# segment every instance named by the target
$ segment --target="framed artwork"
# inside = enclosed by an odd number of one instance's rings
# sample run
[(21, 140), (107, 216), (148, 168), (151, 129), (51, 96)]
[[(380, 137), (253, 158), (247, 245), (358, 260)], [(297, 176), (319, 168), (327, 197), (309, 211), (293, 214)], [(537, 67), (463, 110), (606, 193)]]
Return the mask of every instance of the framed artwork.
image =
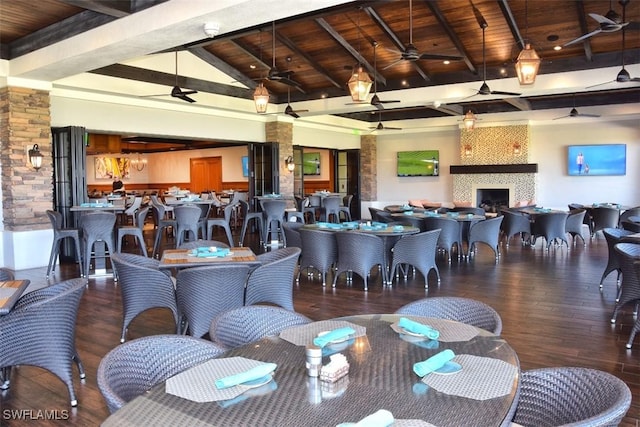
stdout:
[(118, 176), (122, 179), (126, 179), (130, 178), (130, 159), (126, 157), (109, 157), (97, 156), (95, 159), (95, 179), (113, 180), (114, 176)]
[(242, 167), (243, 177), (248, 177), (249, 175), (249, 161), (248, 156), (243, 156), (242, 159)]
[(626, 174), (626, 144), (603, 144), (599, 145), (568, 145), (567, 156), (568, 174), (574, 176), (622, 175)]
[(302, 167), (304, 175), (320, 175), (320, 152), (314, 153), (303, 153), (303, 162)]

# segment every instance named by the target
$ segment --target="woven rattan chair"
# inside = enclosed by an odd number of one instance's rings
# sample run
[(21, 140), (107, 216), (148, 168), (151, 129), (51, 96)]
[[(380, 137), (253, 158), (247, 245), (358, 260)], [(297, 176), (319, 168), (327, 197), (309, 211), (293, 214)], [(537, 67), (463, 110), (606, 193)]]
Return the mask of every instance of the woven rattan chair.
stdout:
[(296, 247), (302, 249), (302, 242), (299, 230), (305, 225), (300, 222), (284, 222), (283, 226), (287, 241), (287, 247)]
[(601, 206), (602, 207), (596, 207), (591, 210), (591, 214), (593, 223), (593, 227), (591, 231), (591, 237), (594, 237), (597, 232), (605, 229), (606, 228), (617, 228), (619, 224), (619, 220), (620, 214), (618, 208), (613, 208)]
[(301, 314), (278, 307), (259, 305), (254, 305), (230, 310), (220, 314), (212, 321), (209, 334), (211, 340), (224, 346), (234, 348), (260, 339), (267, 336), (276, 336), (284, 329), (294, 326), (310, 323), (310, 319)]
[[(636, 320), (632, 329), (626, 346), (627, 349), (631, 349), (633, 344), (634, 339), (637, 333), (640, 332), (640, 316), (636, 316)], [(634, 262), (634, 267), (636, 274), (636, 278), (640, 283), (640, 261)]]
[(505, 237), (505, 244), (508, 249), (511, 238), (515, 235), (519, 234), (523, 245), (524, 245), (526, 241), (531, 235), (531, 223), (529, 217), (521, 212), (504, 209), (500, 211), (503, 218), (503, 220), (500, 227)]
[(212, 342), (187, 336), (173, 335), (154, 335), (133, 340), (117, 346), (104, 356), (99, 365), (97, 372), (97, 383), (111, 413), (115, 412), (126, 403), (174, 375), (208, 360), (217, 357), (224, 352), (224, 348)]
[[(414, 267), (421, 272), (425, 279), (425, 288), (428, 288), (428, 274), (432, 269), (436, 271), (438, 285), (440, 282), (440, 275), (438, 267), (435, 260), (438, 238), (441, 230), (433, 230), (413, 235), (409, 235), (402, 238), (395, 243), (392, 253), (393, 253), (391, 268), (391, 278), (395, 275), (397, 280), (396, 270), (403, 264), (410, 265)], [(404, 280), (407, 281), (407, 268), (404, 271)]]
[(247, 281), (245, 296), (245, 305), (254, 305), (260, 303), (271, 303), (292, 311), (294, 310), (293, 299), (293, 284), (296, 266), (301, 252), (301, 248), (290, 247), (278, 249), (257, 256), (262, 264), (251, 272)]
[(0, 389), (5, 390), (10, 387), (10, 370), (13, 365), (30, 365), (48, 370), (62, 380), (68, 388), (71, 406), (77, 406), (77, 400), (74, 389), (72, 371), (72, 363), (76, 362), (81, 378), (85, 378), (85, 373), (75, 346), (75, 333), (78, 307), (86, 286), (86, 279), (78, 278), (61, 282), (23, 295), (8, 315), (0, 316)]
[(187, 242), (184, 242), (177, 248), (182, 249), (195, 249), (201, 247), (203, 247), (230, 248), (226, 243), (215, 240), (205, 240), (200, 239), (196, 240)]
[(461, 235), (460, 230), (460, 226), (456, 220), (452, 219), (436, 217), (424, 217), (423, 222), (425, 227), (425, 231), (429, 231), (438, 229), (442, 230), (438, 239), (437, 248), (446, 252), (448, 258), (448, 262), (451, 263), (453, 246), (455, 245), (458, 256), (462, 253), (462, 248), (460, 240)]
[(179, 331), (179, 320), (175, 293), (174, 282), (169, 276), (158, 269), (158, 260), (133, 254), (117, 253), (112, 255), (112, 261), (116, 266), (119, 286), (121, 291), (123, 308), (123, 322), (120, 343), (125, 342), (127, 329), (134, 318), (144, 311), (155, 308), (167, 308), (172, 312), (176, 326), (176, 331)]
[(250, 268), (245, 265), (215, 265), (213, 266), (197, 267), (184, 269), (179, 272), (176, 279), (176, 292), (178, 309), (182, 319), (183, 333), (188, 331), (192, 336), (200, 338), (208, 332), (211, 322), (215, 316), (222, 312), (233, 308), (242, 307), (244, 303), (245, 286)]
[(492, 249), (494, 253), (496, 262), (499, 258), (500, 254), (499, 247), (500, 227), (504, 217), (502, 216), (496, 216), (498, 217), (482, 220), (472, 224), (469, 229), (468, 246), (467, 257), (469, 258), (477, 247), (477, 243), (484, 243)]
[(634, 233), (640, 233), (640, 217), (633, 216), (628, 218), (632, 219), (637, 217), (638, 221), (625, 220), (621, 222), (621, 228), (624, 230), (630, 231)]
[(335, 233), (338, 250), (338, 255), (336, 265), (336, 269), (333, 280), (333, 287), (335, 287), (338, 277), (343, 273), (347, 273), (347, 282), (352, 283), (352, 274), (355, 273), (362, 277), (364, 282), (364, 290), (368, 291), (368, 278), (373, 267), (380, 266), (381, 276), (383, 284), (387, 283), (386, 274), (385, 255), (384, 257), (385, 245), (383, 239), (377, 236), (358, 232), (346, 231), (339, 231)]
[(242, 200), (238, 202), (240, 203), (240, 210), (243, 221), (239, 244), (241, 247), (244, 243), (246, 232), (252, 220), (257, 226), (260, 238), (260, 242), (262, 243), (263, 228), (263, 217), (262, 212), (251, 212), (250, 207), (248, 202)]
[(81, 275), (85, 274), (84, 273), (81, 252), (81, 245), (80, 230), (77, 228), (67, 228), (63, 227), (63, 217), (59, 212), (51, 210), (47, 210), (46, 213), (51, 223), (54, 234), (46, 277), (49, 277), (50, 273), (55, 270), (56, 261), (59, 255), (60, 246), (62, 241), (67, 238), (73, 239), (76, 252), (77, 261), (80, 265)]
[(213, 237), (213, 231), (215, 227), (220, 227), (224, 229), (228, 241), (230, 246), (234, 246), (233, 239), (231, 228), (231, 220), (234, 213), (239, 206), (239, 202), (234, 202), (236, 203), (231, 203), (224, 207), (223, 211), (225, 216), (222, 218), (210, 218), (206, 219), (207, 237), (210, 241)]
[(523, 371), (521, 375), (519, 397), (513, 422), (523, 426), (547, 427), (554, 426), (617, 426), (629, 409), (632, 397), (628, 386), (621, 379), (602, 371), (579, 367), (557, 367)]
[(153, 208), (154, 216), (156, 224), (156, 229), (154, 241), (154, 245), (152, 255), (153, 258), (158, 254), (162, 237), (162, 233), (167, 229), (171, 228), (174, 233), (177, 227), (177, 223), (173, 216), (173, 208), (171, 205), (171, 218), (166, 210), (166, 206), (162, 204), (158, 204), (154, 203)]
[(10, 270), (6, 268), (0, 268), (0, 281), (10, 281), (15, 280), (15, 276), (13, 272)]
[(340, 213), (341, 199), (336, 196), (332, 197), (325, 197), (322, 202), (323, 206), (323, 216), (322, 220), (329, 222), (333, 222), (340, 223)]
[(602, 231), (608, 246), (608, 259), (607, 264), (602, 274), (599, 286), (601, 291), (603, 288), (603, 283), (605, 279), (611, 272), (616, 271), (617, 273), (616, 283), (619, 290), (621, 272), (620, 267), (620, 257), (618, 253), (615, 249), (615, 245), (620, 242), (621, 238), (633, 234), (633, 232), (616, 228), (607, 228)]
[(570, 211), (565, 224), (565, 231), (572, 236), (572, 242), (575, 247), (576, 241), (576, 237), (580, 237), (584, 247), (585, 245), (585, 241), (582, 232), (586, 210), (582, 209)]
[(193, 236), (194, 241), (198, 239), (200, 227), (200, 219), (202, 212), (199, 207), (195, 206), (182, 205), (174, 207), (174, 213), (176, 221), (176, 236), (177, 241), (176, 245), (179, 246), (186, 240), (185, 237)]
[(262, 200), (261, 203), (264, 214), (263, 239), (263, 245), (266, 247), (271, 240), (271, 235), (276, 236), (282, 239), (283, 246), (286, 246), (286, 237), (282, 228), (284, 221), (285, 210), (287, 202), (284, 200)]
[(500, 335), (502, 330), (502, 321), (500, 316), (494, 309), (483, 302), (467, 298), (455, 297), (431, 297), (414, 301), (399, 308), (395, 313), (397, 314), (421, 316), (452, 320), (467, 324), (484, 329), (497, 335)]
[(108, 250), (109, 256), (114, 253), (116, 248), (114, 238), (114, 227), (116, 223), (116, 214), (109, 212), (91, 212), (82, 215), (80, 221), (82, 229), (82, 234), (85, 251), (84, 262), (84, 276), (88, 278), (89, 272), (92, 249), (96, 242), (104, 242)]
[(301, 228), (299, 231), (302, 243), (302, 250), (299, 262), (299, 269), (296, 281), (299, 283), (299, 278), (302, 271), (306, 269), (310, 269), (317, 270), (320, 274), (322, 281), (322, 287), (326, 286), (326, 274), (330, 271), (337, 260), (337, 243), (333, 232), (324, 231)]
[(129, 218), (131, 218), (131, 225), (137, 225), (137, 217), (136, 213), (140, 208), (142, 204), (142, 200), (143, 198), (139, 196), (134, 196), (131, 204), (122, 212), (121, 216), (123, 225), (129, 225)]
[(640, 206), (635, 207), (631, 208), (625, 210), (620, 214), (618, 228), (622, 228), (622, 223), (629, 220), (631, 217), (635, 217), (640, 216)]
[(146, 257), (148, 257), (146, 245), (143, 234), (143, 229), (145, 220), (150, 208), (148, 206), (140, 209), (136, 212), (134, 225), (124, 225), (117, 228), (117, 252), (121, 252), (122, 248), (122, 241), (126, 235), (131, 235), (135, 237), (139, 243), (142, 254)]
[(552, 243), (557, 240), (564, 243), (569, 246), (566, 234), (566, 221), (569, 213), (558, 212), (538, 214), (532, 227), (532, 244), (535, 244), (535, 239), (539, 237), (543, 237), (546, 243), (546, 249), (549, 250)]
[(640, 302), (640, 279), (636, 274), (634, 263), (640, 260), (640, 244), (628, 243), (618, 243), (613, 247), (619, 256), (620, 268), (622, 275), (619, 297), (616, 303), (613, 314), (611, 319), (611, 323), (615, 323), (619, 310), (628, 303), (632, 302), (636, 303)]

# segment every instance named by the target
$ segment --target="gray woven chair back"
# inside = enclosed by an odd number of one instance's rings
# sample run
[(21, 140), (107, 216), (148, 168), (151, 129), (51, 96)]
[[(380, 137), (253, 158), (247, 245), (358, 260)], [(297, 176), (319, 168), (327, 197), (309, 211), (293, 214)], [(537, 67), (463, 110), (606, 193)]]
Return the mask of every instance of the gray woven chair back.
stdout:
[[(440, 275), (436, 261), (437, 241), (441, 230), (432, 230), (416, 234), (406, 236), (396, 242), (393, 248), (393, 254), (391, 268), (390, 272), (392, 276), (396, 275), (396, 271), (401, 265), (405, 264), (413, 266), (424, 276), (425, 282), (425, 288), (428, 288), (428, 275), (431, 270), (435, 270), (437, 277), (437, 282), (440, 283)], [(404, 279), (407, 280), (407, 268), (404, 271)]]
[(85, 239), (89, 241), (104, 240), (112, 243), (114, 236), (114, 228), (116, 221), (116, 215), (110, 212), (90, 212), (81, 216), (81, 220), (80, 221)]
[(139, 196), (135, 196), (132, 203), (125, 209), (124, 214), (126, 215), (133, 216), (135, 212), (139, 209), (142, 203), (142, 197)]
[(508, 247), (511, 239), (515, 234), (520, 234), (522, 242), (531, 235), (531, 224), (528, 216), (527, 216), (522, 213), (504, 209), (499, 212), (504, 217), (500, 227), (505, 237), (506, 246)]
[(634, 233), (632, 231), (617, 229), (619, 228), (607, 228), (602, 231), (607, 243), (608, 251), (608, 260), (600, 281), (600, 289), (602, 289), (604, 280), (612, 271), (617, 271), (617, 277), (616, 282), (619, 284), (621, 272), (620, 269), (620, 259), (618, 253), (615, 249), (615, 246), (619, 241), (623, 237)]
[(299, 269), (297, 279), (298, 283), (302, 270), (311, 269), (318, 271), (322, 279), (322, 285), (326, 287), (326, 274), (332, 267), (337, 260), (337, 243), (333, 232), (324, 231), (301, 228), (299, 231), (302, 244), (302, 250), (299, 262)]
[(278, 307), (259, 305), (254, 305), (230, 310), (220, 314), (212, 321), (209, 333), (211, 340), (221, 345), (232, 348), (256, 341), (268, 336), (276, 336), (285, 329), (294, 326), (310, 323), (310, 319), (301, 314)]
[(638, 221), (634, 221), (626, 220), (621, 222), (621, 226), (623, 230), (632, 231), (630, 232), (636, 233), (640, 233), (640, 217), (637, 217), (633, 216), (629, 218), (638, 218)]
[(198, 239), (198, 240), (187, 242), (182, 243), (179, 247), (179, 249), (195, 249), (201, 247), (229, 248), (229, 245), (223, 242), (215, 240), (206, 240)]
[(66, 238), (72, 238), (74, 242), (77, 260), (80, 264), (81, 275), (85, 273), (82, 267), (81, 245), (80, 240), (80, 230), (76, 228), (64, 228), (63, 223), (63, 218), (60, 212), (52, 210), (47, 210), (46, 213), (51, 223), (54, 234), (46, 276), (49, 277), (50, 273), (55, 269), (55, 264), (58, 257), (61, 243), (60, 241)]
[(611, 319), (611, 323), (615, 323), (619, 310), (626, 304), (640, 299), (640, 278), (637, 277), (634, 267), (634, 263), (640, 260), (640, 245), (633, 243), (617, 243), (614, 248), (618, 255), (620, 264), (620, 268), (622, 279), (620, 286), (620, 293), (614, 309), (613, 315)]
[(618, 227), (621, 228), (622, 226), (622, 222), (624, 221), (628, 221), (632, 217), (640, 216), (640, 206), (636, 207), (634, 207), (626, 210), (621, 213), (619, 217), (619, 223)]
[(479, 215), (483, 216), (486, 215), (486, 211), (483, 208), (479, 207), (465, 207), (459, 206), (461, 207), (455, 207), (450, 209), (450, 211), (455, 212), (457, 212), (462, 215), (470, 213), (475, 215)]
[(237, 208), (241, 209), (241, 205), (239, 201), (228, 204), (224, 209), (224, 218), (209, 218), (206, 223), (206, 232), (208, 240), (213, 238), (213, 231), (215, 227), (222, 227), (224, 230), (228, 241), (230, 246), (233, 246), (233, 238), (231, 230), (231, 222), (232, 216), (234, 212)]
[[(638, 316), (631, 331), (626, 347), (627, 349), (631, 349), (633, 344), (634, 339), (636, 334), (640, 332), (640, 316)], [(634, 267), (637, 279), (640, 283), (640, 261), (634, 262)]]
[(191, 235), (197, 241), (199, 228), (199, 222), (202, 212), (200, 208), (196, 206), (177, 206), (174, 208), (174, 212), (177, 228), (176, 235), (177, 233), (177, 246), (180, 246), (185, 239), (185, 235)]
[(459, 297), (431, 297), (418, 300), (405, 305), (397, 310), (395, 314), (411, 315), (452, 320), (471, 325), (491, 332), (496, 335), (500, 335), (502, 330), (502, 320), (498, 313), (491, 307), (483, 302), (471, 299)]
[(327, 197), (323, 199), (324, 218), (327, 221), (335, 222), (340, 223), (339, 215), (341, 203), (341, 199), (338, 197), (332, 196), (334, 197)]
[(173, 335), (157, 335), (135, 339), (120, 345), (111, 350), (100, 362), (97, 373), (97, 379), (98, 387), (104, 398), (111, 413), (115, 412), (126, 403), (176, 374), (218, 356), (224, 352), (224, 348), (212, 342), (187, 336)]
[(349, 278), (351, 273), (355, 273), (364, 279), (364, 290), (368, 291), (368, 285), (369, 275), (373, 267), (378, 265), (381, 266), (381, 274), (382, 284), (386, 283), (386, 270), (384, 254), (385, 248), (384, 240), (377, 236), (363, 233), (340, 231), (335, 233), (338, 249), (338, 257), (333, 282), (335, 288), (338, 277), (343, 273), (347, 272)]
[(269, 303), (277, 305), (285, 309), (294, 311), (293, 298), (293, 285), (296, 266), (301, 252), (301, 248), (287, 247), (287, 248), (277, 249), (258, 256), (262, 264), (251, 272), (246, 285), (245, 300), (245, 306), (254, 305), (260, 303)]
[(72, 364), (76, 362), (81, 378), (85, 378), (85, 373), (75, 346), (75, 332), (78, 308), (86, 286), (86, 280), (81, 278), (68, 280), (24, 294), (18, 301), (10, 313), (0, 317), (0, 365), (0, 386), (10, 387), (8, 374), (11, 366), (30, 365), (45, 369), (54, 374), (66, 384), (70, 398), (71, 406), (77, 406), (77, 401), (74, 388)]
[(575, 245), (576, 236), (581, 238), (584, 247), (585, 241), (582, 232), (586, 210), (582, 209), (570, 211), (565, 224), (565, 231), (571, 235), (573, 239), (573, 244)]
[(300, 231), (299, 233), (300, 228), (304, 226), (304, 223), (300, 222), (285, 222), (283, 225), (284, 230), (287, 242), (287, 247), (293, 247), (302, 248), (302, 241), (300, 235)]
[(144, 228), (144, 224), (150, 208), (149, 206), (144, 206), (146, 207), (141, 207), (136, 213), (135, 218), (136, 218), (135, 222), (135, 226), (141, 230)]
[(565, 243), (568, 247), (568, 243), (566, 235), (566, 221), (569, 213), (559, 212), (555, 212), (553, 213), (547, 213), (539, 215), (536, 218), (532, 228), (532, 233), (534, 237), (543, 237), (546, 243), (546, 248), (549, 249), (551, 245), (556, 239)]
[(631, 405), (631, 393), (628, 386), (621, 379), (602, 371), (578, 367), (555, 367), (523, 371), (521, 376), (519, 397), (513, 422), (521, 425), (530, 426), (618, 426)]
[(244, 303), (245, 286), (250, 268), (245, 265), (218, 265), (183, 269), (178, 273), (176, 281), (176, 292), (179, 311), (186, 321), (189, 334), (195, 337), (201, 337), (207, 333), (213, 318), (222, 312), (233, 308), (242, 307)]
[(141, 313), (152, 308), (167, 308), (172, 312), (177, 332), (179, 320), (174, 284), (171, 278), (157, 268), (156, 260), (132, 254), (114, 253), (111, 260), (115, 265), (118, 276), (118, 282), (122, 297), (123, 313), (123, 322), (120, 342), (125, 342), (127, 329), (132, 320)]
[(454, 245), (456, 246), (457, 254), (460, 255), (462, 251), (460, 239), (461, 238), (460, 227), (456, 220), (447, 218), (431, 217), (425, 217), (423, 220), (425, 227), (425, 231), (440, 229), (441, 231), (438, 241), (437, 246), (440, 249), (447, 252), (448, 258), (448, 262), (451, 263), (452, 257), (451, 253)]
[(15, 280), (15, 278), (14, 273), (10, 270), (6, 268), (0, 268), (0, 281), (11, 281)]
[(283, 238), (284, 244), (286, 247), (286, 237), (281, 229), (282, 225), (284, 222), (284, 216), (287, 203), (285, 200), (262, 200), (261, 205), (265, 216), (263, 231), (263, 242), (269, 242), (269, 235), (272, 229), (274, 230), (278, 230)]
[(475, 245), (477, 248), (477, 243), (483, 243), (490, 247), (493, 250), (496, 261), (500, 256), (499, 247), (500, 227), (504, 217), (498, 215), (497, 217), (484, 220), (471, 224), (469, 231), (468, 242), (468, 251), (467, 256), (470, 257)]
[(252, 220), (256, 221), (259, 234), (261, 240), (262, 240), (263, 230), (263, 223), (262, 212), (250, 212), (250, 206), (247, 201), (239, 200), (240, 208), (240, 214), (243, 219), (243, 223), (241, 231), (240, 241), (239, 244), (243, 245), (244, 240), (247, 229), (249, 225)]
[(591, 214), (593, 223), (592, 236), (597, 232), (606, 228), (614, 228), (618, 227), (619, 223), (619, 218), (620, 214), (618, 209), (614, 208), (604, 207), (596, 207), (591, 210)]

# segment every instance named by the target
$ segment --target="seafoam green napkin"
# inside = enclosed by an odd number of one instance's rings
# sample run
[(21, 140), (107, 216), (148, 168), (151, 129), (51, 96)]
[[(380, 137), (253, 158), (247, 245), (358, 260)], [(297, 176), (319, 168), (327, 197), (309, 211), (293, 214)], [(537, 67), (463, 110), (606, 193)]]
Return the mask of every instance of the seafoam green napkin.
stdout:
[(314, 338), (313, 343), (319, 347), (323, 347), (332, 342), (338, 340), (349, 337), (350, 335), (354, 335), (356, 332), (353, 328), (349, 327), (342, 327), (329, 332), (321, 336)]
[(447, 349), (431, 357), (424, 361), (415, 363), (413, 367), (413, 371), (420, 377), (423, 377), (443, 367), (444, 365), (455, 357), (454, 351)]
[(387, 427), (392, 425), (395, 420), (393, 414), (387, 410), (381, 409), (372, 414), (369, 415), (359, 421), (355, 423), (341, 423), (336, 427)]
[(222, 389), (238, 385), (250, 381), (256, 380), (264, 377), (274, 371), (278, 366), (274, 363), (265, 363), (240, 373), (218, 379), (214, 382), (217, 389)]
[(398, 326), (406, 331), (411, 332), (417, 334), (423, 335), (431, 340), (437, 340), (439, 337), (439, 331), (429, 326), (412, 320), (404, 317), (401, 317), (398, 322)]

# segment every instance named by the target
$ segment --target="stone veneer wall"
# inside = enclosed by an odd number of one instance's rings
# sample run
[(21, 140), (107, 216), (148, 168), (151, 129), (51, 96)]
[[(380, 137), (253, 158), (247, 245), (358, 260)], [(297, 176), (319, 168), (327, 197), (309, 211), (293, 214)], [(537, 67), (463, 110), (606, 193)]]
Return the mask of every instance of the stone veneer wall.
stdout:
[(280, 193), (290, 195), (294, 193), (294, 174), (289, 172), (286, 167), (285, 159), (293, 154), (293, 123), (275, 121), (265, 123), (266, 135), (266, 140), (270, 142), (275, 142), (279, 144), (279, 163), (280, 177), (279, 181)]
[(360, 162), (360, 169), (361, 201), (373, 201), (377, 199), (377, 144), (375, 135), (361, 135)]
[[(4, 229), (10, 231), (27, 231), (50, 228), (50, 223), (45, 211), (52, 208), (53, 192), (51, 146), (50, 99), (48, 91), (15, 87), (5, 87), (0, 89), (0, 157), (2, 175), (2, 188)], [(32, 168), (28, 160), (27, 150), (32, 148), (34, 144), (38, 144), (40, 152), (44, 155), (42, 167), (38, 172)]]
[[(526, 125), (514, 125), (512, 126), (486, 127), (477, 128), (471, 131), (462, 130), (460, 141), (460, 165), (519, 164), (528, 164), (530, 136), (530, 127)], [(453, 175), (453, 201), (469, 201), (473, 199), (472, 184), (508, 184), (515, 186), (515, 194), (510, 196), (513, 201), (536, 200), (536, 173), (498, 173), (490, 174), (465, 174)], [(520, 154), (514, 154), (514, 144), (520, 145)], [(471, 156), (465, 154), (467, 146), (471, 148)]]

